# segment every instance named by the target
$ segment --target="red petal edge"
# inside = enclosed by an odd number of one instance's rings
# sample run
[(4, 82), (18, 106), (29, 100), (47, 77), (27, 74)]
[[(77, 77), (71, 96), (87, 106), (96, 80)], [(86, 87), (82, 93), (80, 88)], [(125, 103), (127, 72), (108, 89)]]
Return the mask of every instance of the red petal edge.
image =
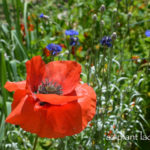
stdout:
[(10, 92), (15, 91), (19, 89), (25, 89), (26, 83), (26, 81), (15, 82), (11, 82), (7, 81), (4, 87), (5, 88)]

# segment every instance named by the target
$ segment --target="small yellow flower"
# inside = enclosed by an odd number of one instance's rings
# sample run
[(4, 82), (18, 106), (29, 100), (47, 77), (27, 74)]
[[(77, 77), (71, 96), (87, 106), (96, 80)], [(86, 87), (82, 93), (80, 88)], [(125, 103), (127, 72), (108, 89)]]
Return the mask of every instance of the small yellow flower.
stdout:
[(98, 43), (95, 47), (97, 51), (98, 49), (99, 51), (100, 46)]
[(105, 66), (104, 66), (107, 71), (107, 69), (108, 65), (106, 63)]
[(95, 145), (95, 141), (93, 139), (92, 144)]
[(150, 97), (150, 92), (147, 93), (148, 97)]
[(136, 60), (140, 58), (139, 56), (132, 56), (132, 60)]
[(135, 102), (132, 102), (131, 107), (132, 109), (135, 105)]
[(123, 115), (122, 113), (122, 118), (125, 119), (124, 113)]

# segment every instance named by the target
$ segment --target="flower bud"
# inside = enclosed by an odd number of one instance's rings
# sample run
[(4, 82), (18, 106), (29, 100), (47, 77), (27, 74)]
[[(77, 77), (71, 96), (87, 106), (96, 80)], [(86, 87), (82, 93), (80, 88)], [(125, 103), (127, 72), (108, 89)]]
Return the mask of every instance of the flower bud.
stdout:
[(120, 27), (120, 22), (119, 23), (118, 21), (117, 26)]
[(117, 8), (114, 8), (113, 11), (115, 14), (117, 12)]
[(49, 19), (49, 16), (45, 15), (42, 13), (41, 13), (39, 17), (41, 18), (48, 19)]
[(103, 12), (105, 11), (105, 5), (103, 3), (100, 8), (100, 11)]
[(101, 20), (100, 23), (102, 25), (106, 24), (105, 23), (104, 20)]
[(129, 19), (132, 15), (132, 13), (130, 11), (128, 14)]
[(137, 59), (137, 62), (140, 63), (143, 61), (141, 59)]
[(113, 32), (111, 36), (114, 41), (117, 37), (117, 33), (115, 32)]
[(92, 18), (95, 22), (97, 19), (97, 15), (95, 13), (92, 17)]
[(143, 78), (144, 77), (144, 73), (143, 75), (142, 73), (140, 77)]
[(134, 74), (133, 77), (133, 79), (136, 79), (137, 78), (137, 74)]

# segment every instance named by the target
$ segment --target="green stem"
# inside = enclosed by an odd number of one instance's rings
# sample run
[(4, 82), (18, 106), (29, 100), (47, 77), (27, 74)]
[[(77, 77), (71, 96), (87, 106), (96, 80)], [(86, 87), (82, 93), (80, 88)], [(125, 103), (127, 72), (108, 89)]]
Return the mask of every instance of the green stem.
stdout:
[(69, 46), (69, 50), (68, 48), (69, 51), (67, 59), (70, 60), (71, 57), (72, 47)]
[(37, 143), (38, 139), (38, 135), (37, 134), (35, 138), (33, 150), (37, 149), (36, 148)]

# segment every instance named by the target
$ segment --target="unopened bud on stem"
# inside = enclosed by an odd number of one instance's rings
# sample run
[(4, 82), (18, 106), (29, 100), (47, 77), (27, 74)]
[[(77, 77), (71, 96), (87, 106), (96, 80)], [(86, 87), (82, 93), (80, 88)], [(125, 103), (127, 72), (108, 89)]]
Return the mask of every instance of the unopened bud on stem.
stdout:
[(114, 8), (113, 11), (115, 14), (117, 12), (117, 8)]
[(117, 33), (115, 32), (113, 32), (111, 36), (114, 41), (117, 37)]
[(120, 22), (119, 23), (118, 21), (117, 26), (120, 27)]
[(103, 3), (100, 8), (100, 11), (103, 12), (105, 11), (105, 5)]
[(104, 20), (101, 20), (100, 23), (102, 25), (106, 24), (105, 23)]
[(92, 18), (95, 22), (97, 19), (97, 15), (95, 13), (92, 17)]
[(132, 14), (130, 11), (128, 14), (128, 18), (129, 18), (133, 15)]

